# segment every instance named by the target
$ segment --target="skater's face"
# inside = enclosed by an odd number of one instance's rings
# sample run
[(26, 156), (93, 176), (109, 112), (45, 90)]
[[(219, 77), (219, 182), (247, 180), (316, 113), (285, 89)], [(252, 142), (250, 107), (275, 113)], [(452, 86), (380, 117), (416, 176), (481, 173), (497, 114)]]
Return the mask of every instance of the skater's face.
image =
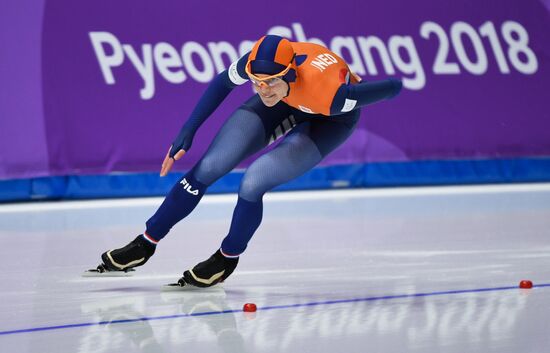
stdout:
[[(287, 83), (281, 78), (273, 78), (266, 82), (262, 81), (254, 79), (254, 80), (251, 79), (254, 88), (260, 97), (262, 101), (266, 106), (271, 107), (275, 105), (283, 98), (288, 95), (288, 91), (289, 87)], [(270, 75), (264, 74), (257, 74), (256, 77), (260, 78), (265, 78), (270, 77)]]

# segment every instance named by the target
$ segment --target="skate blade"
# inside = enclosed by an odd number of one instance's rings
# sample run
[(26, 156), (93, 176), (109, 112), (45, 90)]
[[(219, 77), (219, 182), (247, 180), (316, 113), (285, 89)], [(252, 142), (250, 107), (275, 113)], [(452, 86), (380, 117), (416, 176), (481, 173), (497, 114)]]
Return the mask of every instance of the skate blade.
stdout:
[(172, 283), (164, 285), (161, 288), (163, 292), (180, 292), (184, 291), (189, 292), (197, 291), (206, 292), (216, 292), (223, 291), (223, 287), (221, 284), (217, 284), (213, 286), (209, 287), (200, 287), (194, 286), (190, 284), (186, 284), (185, 286), (182, 286), (178, 283)]
[(135, 269), (130, 269), (123, 271), (110, 271), (106, 270), (102, 272), (97, 269), (89, 269), (82, 274), (82, 277), (130, 277), (134, 275)]

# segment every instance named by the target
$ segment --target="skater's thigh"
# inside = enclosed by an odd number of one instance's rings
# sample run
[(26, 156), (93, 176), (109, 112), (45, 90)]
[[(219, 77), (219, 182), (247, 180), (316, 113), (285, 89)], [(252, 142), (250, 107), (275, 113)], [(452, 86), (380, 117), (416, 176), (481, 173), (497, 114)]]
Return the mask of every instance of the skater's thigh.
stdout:
[(260, 200), (263, 194), (271, 189), (292, 179), (304, 173), (318, 163), (322, 159), (322, 155), (319, 151), (316, 145), (308, 135), (310, 122), (303, 122), (296, 127), (273, 149), (260, 157), (252, 163), (246, 171), (241, 182), (239, 192), (239, 196), (247, 200), (252, 202)]
[(340, 145), (351, 135), (357, 123), (359, 112), (344, 117), (340, 121), (322, 120), (310, 120), (301, 122), (272, 150), (262, 156), (252, 163), (245, 173), (240, 186), (239, 195), (249, 201), (258, 201), (264, 193), (303, 174), (318, 164), (323, 158)]
[(256, 95), (238, 108), (227, 120), (222, 126), (204, 155), (193, 169), (195, 177), (201, 182), (207, 185), (211, 184), (218, 179), (229, 172), (245, 159), (265, 147), (269, 141), (269, 132), (276, 121), (282, 119), (285, 113), (285, 106), (269, 108), (264, 105)]

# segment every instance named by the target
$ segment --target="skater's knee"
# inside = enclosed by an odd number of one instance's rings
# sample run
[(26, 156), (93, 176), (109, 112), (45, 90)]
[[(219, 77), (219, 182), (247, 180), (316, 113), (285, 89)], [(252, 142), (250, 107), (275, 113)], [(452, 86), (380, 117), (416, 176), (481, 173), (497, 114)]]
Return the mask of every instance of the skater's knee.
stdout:
[(193, 168), (193, 173), (195, 178), (200, 182), (206, 185), (210, 185), (216, 180), (221, 177), (223, 173), (220, 169), (220, 164), (218, 159), (207, 156), (200, 160), (198, 164)]
[(259, 201), (267, 191), (271, 189), (271, 184), (268, 179), (270, 179), (259, 173), (254, 172), (254, 170), (248, 170), (245, 174), (241, 182), (239, 190), (239, 197), (251, 202)]

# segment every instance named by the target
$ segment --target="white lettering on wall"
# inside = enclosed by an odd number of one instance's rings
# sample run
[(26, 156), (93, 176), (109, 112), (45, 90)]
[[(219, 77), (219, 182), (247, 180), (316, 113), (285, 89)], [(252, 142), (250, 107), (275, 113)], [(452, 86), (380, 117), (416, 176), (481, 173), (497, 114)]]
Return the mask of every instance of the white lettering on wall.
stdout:
[[(498, 26), (488, 20), (478, 28), (462, 21), (456, 21), (446, 28), (432, 21), (427, 21), (421, 24), (418, 35), (392, 35), (385, 41), (376, 36), (333, 36), (328, 49), (344, 59), (355, 74), (366, 76), (397, 76), (402, 78), (404, 89), (421, 90), (427, 85), (427, 75), (414, 40), (424, 40), (436, 46), (433, 58), (422, 56), (424, 60), (431, 60), (431, 75), (452, 75), (467, 74), (479, 76), (487, 74), (490, 65), (496, 65), (501, 74), (510, 74), (512, 70), (525, 75), (536, 75), (539, 66), (536, 54), (529, 46), (529, 34), (523, 25), (514, 21), (506, 21)], [(144, 43), (137, 46), (121, 42), (112, 32), (100, 31), (88, 33), (104, 81), (108, 85), (116, 85), (116, 68), (130, 65), (143, 82), (139, 90), (140, 99), (147, 100), (155, 96), (155, 77), (172, 84), (183, 84), (189, 77), (196, 82), (207, 83), (252, 48), (254, 41), (244, 40), (235, 45), (225, 41), (209, 42), (205, 45), (194, 41), (185, 42), (178, 47), (166, 42)], [(267, 33), (280, 35), (293, 41), (310, 42), (326, 46), (321, 39), (307, 36), (301, 23), (292, 23), (290, 27), (279, 25), (269, 28)], [(336, 58), (328, 52), (311, 59), (310, 64), (321, 72), (336, 62)], [(496, 60), (490, 61), (491, 55)]]

